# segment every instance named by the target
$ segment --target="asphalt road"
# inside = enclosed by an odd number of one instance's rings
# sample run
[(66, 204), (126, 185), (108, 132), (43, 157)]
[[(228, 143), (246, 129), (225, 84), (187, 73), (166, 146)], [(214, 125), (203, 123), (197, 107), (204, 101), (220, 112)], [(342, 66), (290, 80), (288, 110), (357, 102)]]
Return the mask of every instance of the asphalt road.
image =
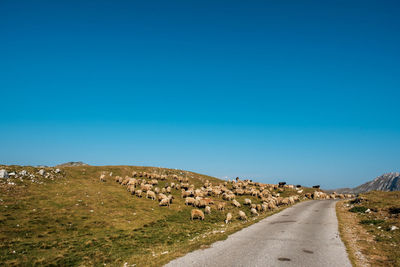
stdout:
[(336, 200), (326, 200), (320, 201), (316, 200), (303, 202), (286, 209), (232, 235), (225, 240), (216, 242), (209, 248), (192, 252), (167, 264), (166, 266), (219, 266), (306, 266), (331, 267), (329, 266), (351, 267), (344, 245), (339, 236), (337, 219), (335, 209)]

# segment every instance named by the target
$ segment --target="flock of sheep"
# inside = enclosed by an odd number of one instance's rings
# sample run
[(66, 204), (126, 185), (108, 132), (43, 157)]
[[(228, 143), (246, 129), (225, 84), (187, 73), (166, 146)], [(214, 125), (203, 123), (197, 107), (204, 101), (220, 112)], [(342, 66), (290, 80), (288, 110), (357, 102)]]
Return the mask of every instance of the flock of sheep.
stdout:
[[(299, 201), (302, 191), (301, 186), (287, 185), (285, 183), (275, 184), (265, 184), (254, 182), (250, 180), (240, 180), (239, 178), (214, 185), (207, 179), (201, 187), (196, 188), (194, 184), (190, 184), (188, 178), (172, 174), (173, 182), (167, 182), (161, 188), (159, 181), (166, 181), (169, 176), (156, 173), (138, 172), (133, 172), (131, 177), (127, 176), (123, 179), (120, 175), (115, 177), (115, 181), (124, 186), (131, 194), (141, 198), (142, 196), (152, 200), (157, 200), (160, 206), (165, 206), (169, 207), (173, 202), (172, 190), (177, 190), (181, 192), (181, 196), (185, 201), (185, 205), (193, 206), (191, 213), (191, 220), (197, 219), (204, 220), (206, 214), (211, 214), (211, 205), (214, 205), (218, 211), (224, 211), (227, 204), (239, 208), (238, 217), (241, 220), (247, 220), (246, 214), (243, 210), (244, 206), (247, 206), (252, 216), (257, 216), (262, 212), (274, 210), (283, 205), (289, 206)], [(351, 197), (351, 195), (334, 194), (327, 194), (320, 191), (316, 191), (313, 193), (307, 193), (303, 196), (312, 199), (321, 199), (342, 198)], [(249, 196), (256, 197), (259, 203), (252, 203), (251, 198), (244, 198), (243, 207), (236, 198), (236, 196)], [(286, 190), (288, 190), (294, 194), (285, 198), (279, 195)], [(229, 211), (226, 216), (225, 223), (227, 224), (232, 220), (233, 216)], [(100, 177), (100, 181), (106, 182), (106, 174), (103, 173)], [(213, 200), (218, 198), (218, 202)]]

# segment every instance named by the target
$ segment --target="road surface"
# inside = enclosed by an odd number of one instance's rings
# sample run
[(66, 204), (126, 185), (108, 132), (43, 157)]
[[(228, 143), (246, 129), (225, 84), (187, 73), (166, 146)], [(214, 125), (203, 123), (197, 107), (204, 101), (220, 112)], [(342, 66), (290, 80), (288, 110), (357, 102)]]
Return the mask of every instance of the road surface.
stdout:
[(220, 267), (225, 266), (306, 266), (330, 267), (334, 266), (351, 267), (344, 245), (339, 236), (337, 219), (335, 209), (336, 200), (315, 200), (303, 202), (286, 209), (281, 212), (266, 218), (255, 224), (231, 235), (226, 240), (216, 242), (209, 248), (192, 252), (167, 264), (166, 266), (216, 266)]

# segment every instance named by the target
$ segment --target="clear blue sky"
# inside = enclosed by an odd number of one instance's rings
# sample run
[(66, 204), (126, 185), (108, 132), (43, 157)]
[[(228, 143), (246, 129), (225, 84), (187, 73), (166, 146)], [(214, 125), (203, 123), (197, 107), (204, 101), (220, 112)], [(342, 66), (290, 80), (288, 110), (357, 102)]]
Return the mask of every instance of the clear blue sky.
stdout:
[(266, 182), (286, 181), (308, 185), (319, 184), (326, 188), (355, 186), (388, 171), (400, 171), (400, 5), (397, 1), (135, 1), (9, 1), (1, 0), (0, 8), (0, 164), (52, 165), (68, 161), (82, 161), (95, 165), (145, 165), (185, 169), (220, 177), (247, 177)]

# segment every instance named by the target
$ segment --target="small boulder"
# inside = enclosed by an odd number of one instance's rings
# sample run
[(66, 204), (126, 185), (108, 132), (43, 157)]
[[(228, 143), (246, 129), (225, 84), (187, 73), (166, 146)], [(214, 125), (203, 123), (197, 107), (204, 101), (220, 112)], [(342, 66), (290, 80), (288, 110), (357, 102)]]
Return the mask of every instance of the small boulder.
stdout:
[(22, 176), (23, 176), (27, 175), (27, 171), (26, 170), (22, 170), (18, 173)]
[(370, 213), (372, 211), (368, 208), (369, 209), (365, 210), (365, 213)]
[(39, 174), (43, 176), (45, 174), (45, 170), (44, 169), (40, 169), (39, 172)]
[(57, 168), (55, 171), (55, 173), (60, 173), (61, 171), (61, 170)]
[(399, 227), (392, 225), (394, 226), (391, 226), (390, 230), (393, 231), (399, 229)]
[(8, 177), (8, 173), (5, 169), (1, 169), (0, 172), (0, 178), (8, 178), (9, 176)]

